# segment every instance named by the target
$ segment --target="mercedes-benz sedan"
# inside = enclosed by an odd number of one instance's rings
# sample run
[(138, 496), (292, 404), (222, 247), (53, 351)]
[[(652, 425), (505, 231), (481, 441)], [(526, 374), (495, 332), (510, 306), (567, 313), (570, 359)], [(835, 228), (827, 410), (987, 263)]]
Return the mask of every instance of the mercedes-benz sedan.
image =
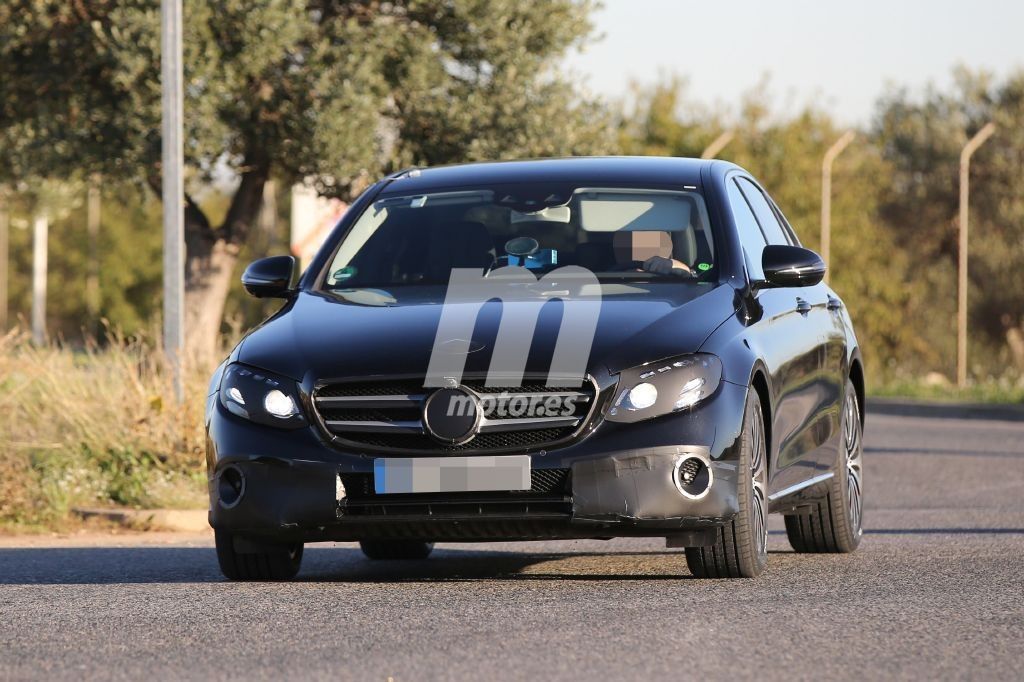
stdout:
[(425, 559), (435, 543), (637, 536), (665, 538), (669, 547), (683, 548), (690, 571), (698, 577), (755, 577), (768, 560), (766, 516), (783, 513), (789, 541), (798, 552), (849, 552), (862, 537), (862, 435), (864, 371), (851, 320), (839, 295), (823, 282), (825, 264), (804, 247), (779, 208), (750, 174), (731, 163), (674, 158), (583, 158), (478, 164), (409, 170), (382, 179), (354, 203), (301, 276), (289, 255), (250, 264), (242, 279), (252, 296), (283, 298), (283, 307), (241, 341), (211, 379), (207, 409), (210, 512), (221, 570), (232, 579), (287, 579), (299, 572), (304, 542), (358, 541), (369, 560)]

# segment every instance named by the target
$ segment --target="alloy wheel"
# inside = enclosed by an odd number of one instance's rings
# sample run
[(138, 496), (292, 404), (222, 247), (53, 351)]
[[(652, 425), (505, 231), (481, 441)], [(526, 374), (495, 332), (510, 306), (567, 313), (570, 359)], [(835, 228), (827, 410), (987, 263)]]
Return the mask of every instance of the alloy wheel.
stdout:
[(756, 547), (758, 554), (765, 554), (767, 550), (766, 499), (765, 489), (766, 469), (766, 453), (764, 433), (763, 416), (760, 409), (755, 409), (751, 425), (751, 454), (750, 467), (752, 491), (753, 519)]
[(852, 393), (847, 395), (844, 408), (846, 427), (844, 443), (847, 481), (847, 493), (851, 527), (857, 536), (862, 535), (862, 506), (863, 502), (862, 479), (863, 475), (860, 418), (856, 398)]

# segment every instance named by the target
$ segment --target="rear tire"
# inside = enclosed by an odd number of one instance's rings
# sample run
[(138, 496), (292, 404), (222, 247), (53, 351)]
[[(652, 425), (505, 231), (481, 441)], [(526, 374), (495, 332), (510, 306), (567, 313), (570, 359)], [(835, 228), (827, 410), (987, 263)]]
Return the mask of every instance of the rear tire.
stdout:
[(685, 549), (688, 568), (693, 576), (699, 578), (750, 578), (758, 576), (767, 565), (767, 528), (766, 524), (767, 502), (765, 494), (767, 477), (767, 442), (764, 425), (764, 414), (757, 392), (752, 386), (748, 391), (741, 437), (737, 479), (739, 511), (731, 522), (717, 530), (715, 543), (710, 546)]
[(364, 540), (359, 543), (363, 554), (370, 560), (420, 560), (428, 558), (434, 548), (434, 543), (410, 540)]
[(236, 548), (235, 535), (226, 531), (215, 530), (215, 538), (217, 557), (222, 572), (229, 580), (252, 581), (276, 581), (293, 579), (297, 574), (301, 565), (304, 547), (302, 543), (294, 543), (286, 545), (252, 545), (263, 550), (254, 552), (239, 552)]
[(863, 499), (863, 431), (857, 395), (852, 382), (847, 380), (842, 419), (841, 452), (834, 475), (829, 482), (829, 492), (826, 498), (818, 502), (806, 513), (785, 516), (785, 522), (788, 539), (794, 550), (799, 553), (846, 553), (854, 551), (862, 539)]

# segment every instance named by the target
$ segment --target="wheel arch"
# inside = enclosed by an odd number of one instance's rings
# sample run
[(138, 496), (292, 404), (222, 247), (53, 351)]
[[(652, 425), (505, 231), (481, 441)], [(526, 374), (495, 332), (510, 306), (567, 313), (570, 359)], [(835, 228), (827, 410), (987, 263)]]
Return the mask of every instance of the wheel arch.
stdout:
[(766, 444), (765, 449), (769, 471), (771, 471), (774, 464), (772, 410), (771, 395), (766, 370), (758, 363), (753, 368), (751, 373), (750, 384), (751, 389), (757, 392), (761, 405), (763, 415)]
[(851, 358), (849, 376), (856, 392), (861, 421), (863, 425), (866, 412), (866, 389), (863, 364), (858, 352)]

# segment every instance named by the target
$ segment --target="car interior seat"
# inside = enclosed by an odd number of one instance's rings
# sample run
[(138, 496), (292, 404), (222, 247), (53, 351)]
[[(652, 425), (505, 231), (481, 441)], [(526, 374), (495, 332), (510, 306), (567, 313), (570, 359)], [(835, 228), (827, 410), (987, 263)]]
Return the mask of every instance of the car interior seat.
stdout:
[(448, 282), (452, 268), (474, 268), (483, 269), (492, 265), (495, 260), (495, 247), (489, 232), (483, 223), (472, 221), (459, 221), (437, 224), (431, 229), (426, 251), (425, 273), (427, 280), (437, 282)]

